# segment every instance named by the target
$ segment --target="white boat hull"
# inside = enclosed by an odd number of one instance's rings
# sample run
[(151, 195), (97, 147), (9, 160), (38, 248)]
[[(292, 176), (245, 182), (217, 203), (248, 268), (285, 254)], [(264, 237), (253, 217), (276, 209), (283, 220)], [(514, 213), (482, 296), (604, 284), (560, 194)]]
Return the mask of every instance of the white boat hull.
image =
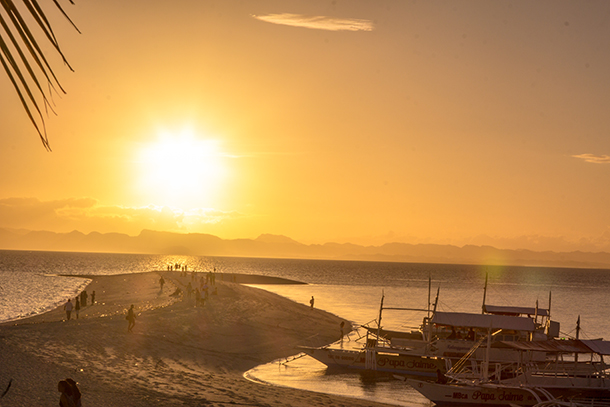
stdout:
[(439, 358), (413, 355), (387, 350), (369, 353), (367, 362), (367, 352), (363, 350), (347, 350), (332, 348), (303, 348), (300, 349), (322, 363), (332, 368), (343, 368), (367, 370), (414, 376), (429, 377), (438, 377), (439, 373), (443, 374), (446, 370), (444, 360)]
[(515, 405), (527, 407), (528, 406), (533, 406), (540, 402), (533, 393), (525, 389), (500, 387), (474, 386), (450, 384), (445, 384), (407, 379), (406, 381), (416, 390), (433, 402), (438, 405), (470, 405), (510, 406)]

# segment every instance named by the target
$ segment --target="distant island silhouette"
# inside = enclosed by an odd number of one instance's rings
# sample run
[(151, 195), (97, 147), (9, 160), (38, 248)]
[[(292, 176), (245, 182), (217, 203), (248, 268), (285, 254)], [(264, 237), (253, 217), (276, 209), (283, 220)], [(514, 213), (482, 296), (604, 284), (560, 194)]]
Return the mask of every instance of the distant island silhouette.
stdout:
[(263, 234), (255, 239), (222, 239), (214, 235), (197, 233), (180, 234), (180, 233), (144, 230), (137, 237), (119, 233), (105, 233), (93, 232), (86, 234), (76, 231), (68, 233), (60, 233), (44, 231), (13, 230), (0, 228), (0, 249), (5, 250), (61, 251), (182, 255), (211, 256), (287, 258), (426, 263), (501, 265), (585, 268), (610, 268), (610, 252), (585, 252), (581, 251), (563, 252), (499, 249), (494, 247), (469, 245), (459, 247), (454, 245), (389, 243), (378, 246), (366, 246), (348, 243), (302, 244), (288, 237), (279, 235)]

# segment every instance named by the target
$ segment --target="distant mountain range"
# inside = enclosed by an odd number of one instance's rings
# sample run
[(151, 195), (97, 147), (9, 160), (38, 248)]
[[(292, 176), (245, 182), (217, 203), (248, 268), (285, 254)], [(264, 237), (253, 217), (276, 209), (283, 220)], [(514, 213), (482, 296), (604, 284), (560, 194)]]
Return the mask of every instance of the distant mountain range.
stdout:
[(539, 252), (527, 250), (505, 250), (487, 246), (468, 245), (461, 247), (450, 245), (389, 243), (379, 246), (365, 246), (347, 243), (303, 244), (285, 236), (264, 234), (255, 239), (222, 239), (216, 236), (196, 233), (184, 234), (144, 230), (137, 236), (115, 233), (103, 233), (94, 232), (87, 234), (75, 231), (69, 233), (0, 229), (0, 249), (17, 250), (94, 252), (160, 254), (214, 256), (293, 258), (401, 262), (535, 266), (589, 268), (610, 268), (610, 253), (602, 252)]

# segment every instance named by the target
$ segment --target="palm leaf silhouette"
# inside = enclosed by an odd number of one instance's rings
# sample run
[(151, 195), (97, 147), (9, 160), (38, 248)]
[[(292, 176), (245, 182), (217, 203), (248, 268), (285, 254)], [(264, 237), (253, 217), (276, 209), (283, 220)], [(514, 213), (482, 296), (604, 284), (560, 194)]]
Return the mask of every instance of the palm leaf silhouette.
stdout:
[[(41, 102), (44, 107), (45, 112), (53, 111), (48, 99), (53, 92), (65, 93), (46, 58), (37, 41), (37, 36), (46, 39), (60, 56), (67, 67), (73, 71), (62, 51), (56, 38), (50, 23), (37, 0), (0, 0), (0, 61), (21, 102), (24, 109), (46, 149), (51, 150), (46, 131), (44, 117), (41, 108)], [(52, 0), (54, 5), (80, 33), (57, 0)], [(20, 8), (16, 6), (17, 2), (21, 4)], [(74, 0), (68, 0), (72, 5)]]

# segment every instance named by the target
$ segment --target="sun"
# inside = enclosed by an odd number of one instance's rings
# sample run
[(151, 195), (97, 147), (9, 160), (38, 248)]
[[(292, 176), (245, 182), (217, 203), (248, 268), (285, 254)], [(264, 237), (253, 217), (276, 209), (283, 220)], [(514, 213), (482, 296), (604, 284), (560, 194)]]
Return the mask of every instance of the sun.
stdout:
[(176, 133), (160, 132), (156, 140), (141, 146), (138, 151), (136, 161), (138, 170), (137, 183), (136, 187), (142, 197), (148, 199), (149, 204), (180, 207), (184, 209), (198, 207), (210, 207), (221, 190), (226, 175), (225, 156), (220, 150), (220, 144), (218, 140), (200, 137), (191, 130), (185, 130)]

